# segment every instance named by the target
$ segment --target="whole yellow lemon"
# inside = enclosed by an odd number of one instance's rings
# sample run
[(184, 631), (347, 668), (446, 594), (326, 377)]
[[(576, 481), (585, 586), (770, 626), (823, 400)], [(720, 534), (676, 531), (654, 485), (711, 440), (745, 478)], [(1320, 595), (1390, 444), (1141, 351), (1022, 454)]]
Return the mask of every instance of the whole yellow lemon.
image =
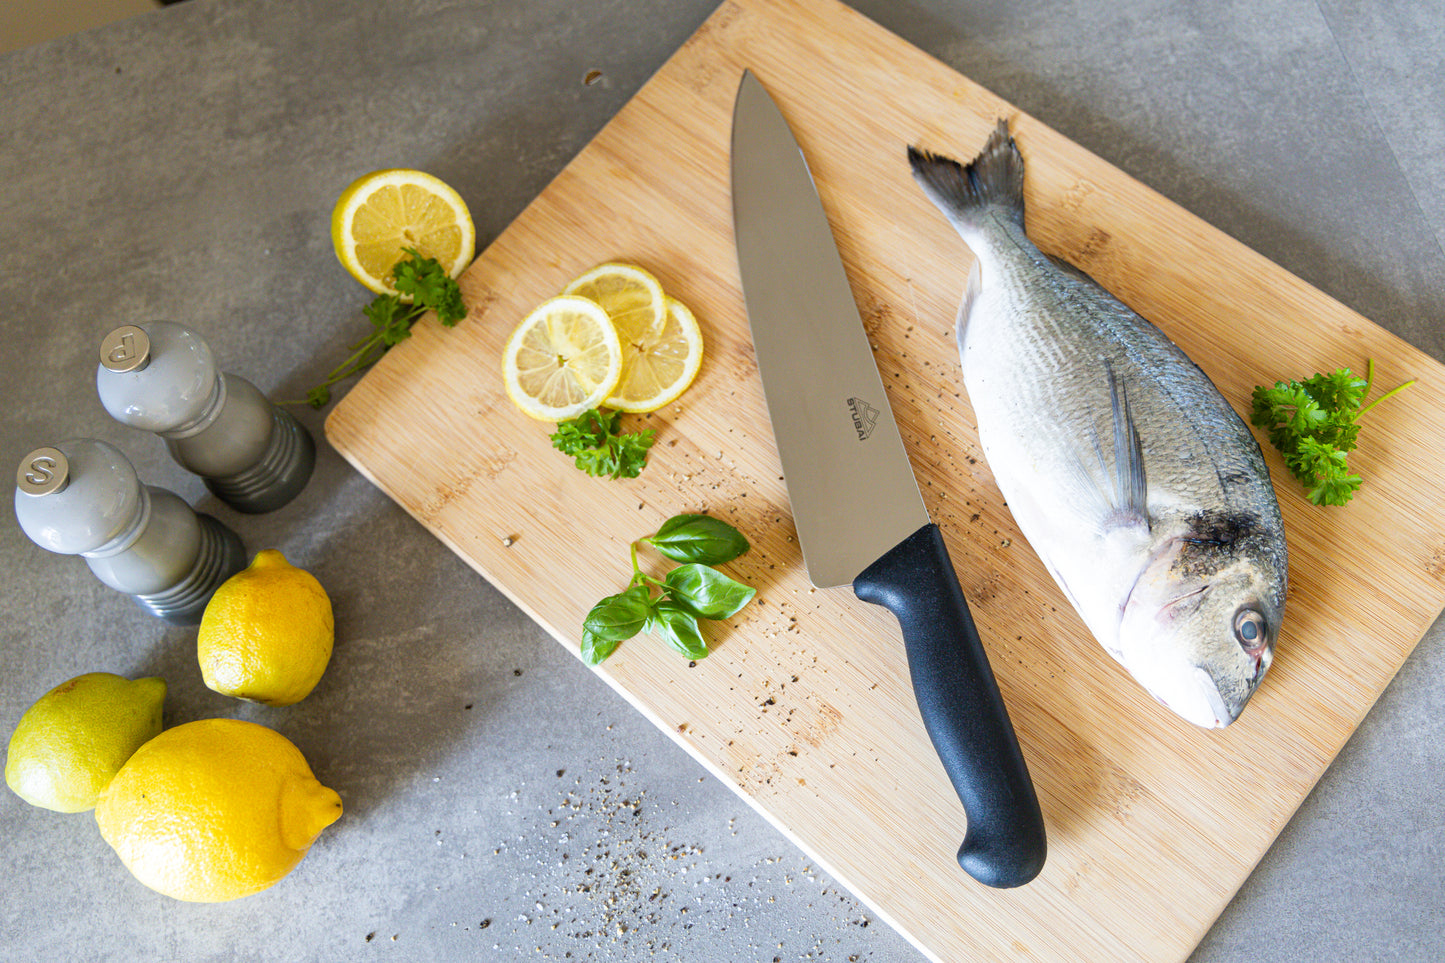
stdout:
[(159, 677), (132, 681), (108, 672), (94, 672), (75, 677), (49, 691), (23, 714), (9, 742), (5, 771), (6, 782), (14, 792), (33, 805), (65, 813), (87, 811), (95, 806), (98, 795), (137, 748), (160, 732), (166, 685)]
[(198, 634), (198, 657), (204, 682), (211, 689), (222, 694), (274, 706), (292, 705), (307, 696), (320, 680), (330, 660), (334, 642), (334, 617), (329, 597), (314, 575), (291, 565), (278, 550), (260, 551), (249, 567), (230, 578), (217, 589), (204, 612)]
[(102, 835), (134, 876), (151, 889), (179, 900), (216, 903), (249, 895), (274, 885), (298, 864), (320, 832), (342, 815), (341, 797), (316, 779), (301, 752), (287, 738), (264, 726), (236, 719), (207, 719), (168, 729), (136, 751), (101, 794), (94, 813)]

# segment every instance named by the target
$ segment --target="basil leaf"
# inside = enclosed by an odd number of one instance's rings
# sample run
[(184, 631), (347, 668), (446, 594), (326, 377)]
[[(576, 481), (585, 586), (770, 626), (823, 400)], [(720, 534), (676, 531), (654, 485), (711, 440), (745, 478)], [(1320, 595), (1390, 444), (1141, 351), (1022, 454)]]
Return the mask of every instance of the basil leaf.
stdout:
[(711, 565), (721, 564), (744, 554), (750, 547), (748, 540), (733, 526), (710, 516), (698, 514), (682, 514), (669, 519), (663, 524), (656, 534), (646, 540), (665, 556), (678, 562), (694, 562)]
[(583, 623), (584, 637), (589, 633), (600, 639), (617, 642), (633, 637), (645, 627), (653, 605), (648, 589), (639, 584), (619, 594), (607, 597), (598, 602), (587, 615)]
[(667, 600), (660, 600), (655, 606), (649, 628), (660, 632), (668, 643), (676, 650), (689, 659), (698, 660), (708, 656), (707, 645), (701, 634), (696, 617), (681, 606)]
[(734, 615), (754, 597), (756, 589), (733, 580), (715, 569), (701, 564), (692, 563), (679, 566), (667, 573), (664, 582), (669, 598), (696, 616), (709, 619), (722, 619)]
[(618, 640), (601, 638), (584, 627), (581, 642), (581, 655), (588, 665), (595, 666), (601, 664), (616, 648), (619, 644)]

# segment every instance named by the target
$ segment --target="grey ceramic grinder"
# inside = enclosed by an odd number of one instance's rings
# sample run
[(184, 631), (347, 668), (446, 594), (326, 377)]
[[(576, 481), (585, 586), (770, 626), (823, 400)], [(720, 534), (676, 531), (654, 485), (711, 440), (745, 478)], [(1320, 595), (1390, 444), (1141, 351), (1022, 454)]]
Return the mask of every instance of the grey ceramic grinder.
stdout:
[(236, 510), (249, 513), (269, 512), (286, 504), (304, 488), (315, 464), (315, 442), (296, 418), (270, 402), (247, 380), (219, 370), (208, 344), (193, 331), (179, 324), (159, 321), (116, 328), (102, 340), (96, 387), (105, 409), (120, 422), (160, 434), (178, 464), (199, 475), (213, 494)]
[(16, 474), (15, 511), (21, 527), (31, 540), (54, 553), (82, 556), (102, 583), (135, 597), (142, 607), (166, 621), (182, 625), (197, 624), (217, 586), (246, 565), (245, 549), (236, 534), (209, 515), (197, 515), (179, 496), (165, 489), (142, 485), (129, 461), (117, 448), (100, 441), (78, 438), (35, 450), (23, 457)]

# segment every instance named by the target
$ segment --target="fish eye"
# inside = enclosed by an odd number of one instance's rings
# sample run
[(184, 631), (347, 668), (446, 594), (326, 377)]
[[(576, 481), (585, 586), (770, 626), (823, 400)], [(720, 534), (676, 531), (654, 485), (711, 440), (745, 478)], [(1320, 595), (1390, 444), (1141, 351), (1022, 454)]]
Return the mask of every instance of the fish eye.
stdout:
[(1234, 632), (1237, 642), (1247, 650), (1253, 650), (1261, 648), (1266, 643), (1266, 624), (1263, 615), (1255, 609), (1246, 608), (1238, 611), (1234, 619)]

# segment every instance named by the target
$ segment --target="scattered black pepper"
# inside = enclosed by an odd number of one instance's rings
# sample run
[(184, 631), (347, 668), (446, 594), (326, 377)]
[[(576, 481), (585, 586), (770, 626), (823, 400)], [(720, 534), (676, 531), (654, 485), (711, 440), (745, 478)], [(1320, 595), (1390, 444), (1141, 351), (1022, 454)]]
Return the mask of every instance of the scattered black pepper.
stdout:
[[(760, 878), (739, 881), (709, 865), (699, 845), (673, 840), (665, 823), (667, 805), (679, 806), (679, 800), (649, 802), (646, 792), (631, 788), (631, 763), (619, 760), (614, 773), (553, 784), (561, 801), (538, 807), (546, 817), (523, 856), (527, 867), (548, 859), (555, 869), (541, 889), (526, 891), (524, 902), (495, 920), (504, 933), (489, 934), (487, 943), (498, 947), (519, 938), (545, 962), (583, 957), (598, 963), (618, 963), (640, 959), (671, 959), (672, 941), (696, 926), (700, 933), (748, 917), (752, 908), (776, 899), (753, 891)], [(825, 884), (808, 895), (796, 893), (811, 905), (817, 895), (839, 901), (839, 927), (867, 926), (848, 897)], [(791, 887), (802, 878), (811, 883), (821, 883), (810, 866), (789, 869), (787, 856), (771, 856), (757, 862), (757, 868), (783, 863), (781, 880)], [(576, 954), (555, 943), (550, 948), (525, 931), (550, 929), (558, 939), (585, 942), (590, 951)], [(825, 959), (824, 937), (814, 934), (811, 946), (799, 948), (798, 959)], [(761, 947), (753, 944), (747, 958), (768, 960)], [(482, 919), (478, 929), (490, 929), (493, 918)], [(493, 857), (506, 853), (510, 847), (492, 849)], [(835, 945), (835, 952), (846, 953), (846, 947)], [(783, 942), (767, 949), (784, 950)], [(559, 779), (567, 770), (556, 769)]]

